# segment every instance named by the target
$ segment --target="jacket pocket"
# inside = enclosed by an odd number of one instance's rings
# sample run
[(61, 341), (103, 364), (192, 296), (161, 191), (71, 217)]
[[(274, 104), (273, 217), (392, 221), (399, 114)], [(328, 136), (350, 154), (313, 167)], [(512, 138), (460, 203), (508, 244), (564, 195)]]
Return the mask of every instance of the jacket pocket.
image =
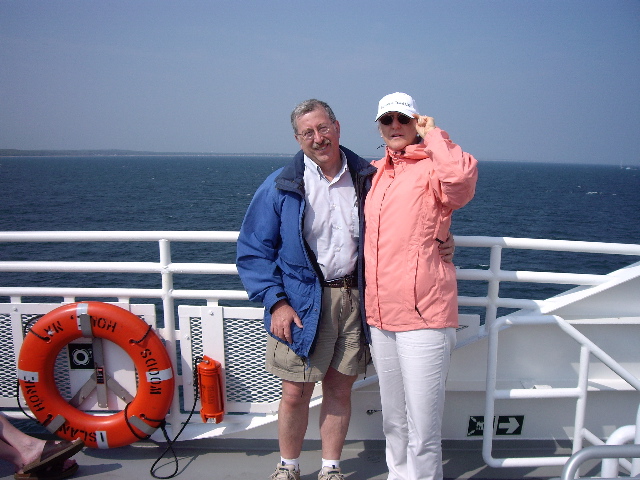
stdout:
[(310, 283), (302, 282), (298, 276), (293, 277), (285, 274), (283, 277), (284, 288), (290, 303), (300, 318), (302, 318), (302, 314), (307, 312), (313, 303), (315, 289), (315, 285)]
[(438, 244), (434, 242), (427, 251), (423, 252), (417, 266), (416, 276), (415, 293), (415, 309), (426, 324), (428, 325), (447, 308), (447, 304), (451, 295), (451, 291), (455, 291), (455, 268), (452, 264), (442, 261), (438, 251)]

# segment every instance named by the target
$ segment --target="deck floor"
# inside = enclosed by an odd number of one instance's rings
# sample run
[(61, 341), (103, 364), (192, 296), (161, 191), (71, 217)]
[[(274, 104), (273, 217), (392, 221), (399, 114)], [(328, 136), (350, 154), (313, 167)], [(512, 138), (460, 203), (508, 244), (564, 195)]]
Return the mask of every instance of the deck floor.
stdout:
[[(175, 478), (188, 480), (195, 479), (227, 480), (238, 479), (266, 480), (273, 471), (279, 458), (277, 443), (273, 440), (245, 440), (217, 438), (211, 439), (177, 442), (174, 447), (178, 460), (178, 471)], [(149, 470), (167, 445), (150, 441), (140, 441), (135, 444), (115, 449), (101, 450), (87, 448), (75, 456), (81, 467), (74, 478), (97, 480), (125, 480), (153, 478)], [(445, 441), (443, 447), (445, 479), (544, 479), (561, 476), (561, 467), (491, 469), (482, 461), (480, 441)], [(384, 443), (380, 441), (348, 441), (344, 450), (341, 465), (345, 477), (351, 480), (386, 480), (387, 473), (384, 455)], [(321, 458), (318, 441), (306, 441), (301, 458), (302, 480), (316, 480)], [(527, 455), (542, 456), (557, 454), (567, 455), (567, 448), (548, 443), (532, 442), (526, 447)], [(169, 454), (159, 461), (155, 473), (159, 477), (168, 477), (175, 471), (174, 458)], [(510, 456), (520, 442), (503, 443), (494, 453), (494, 457)], [(0, 462), (0, 478), (12, 478), (12, 467), (5, 462)]]

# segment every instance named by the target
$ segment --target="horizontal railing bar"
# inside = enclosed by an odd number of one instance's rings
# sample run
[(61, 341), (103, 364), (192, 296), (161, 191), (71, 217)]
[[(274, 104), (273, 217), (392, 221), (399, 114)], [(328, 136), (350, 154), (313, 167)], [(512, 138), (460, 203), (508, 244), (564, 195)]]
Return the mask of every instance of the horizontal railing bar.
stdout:
[(630, 255), (640, 255), (640, 245), (632, 244), (609, 243), (577, 241), (540, 239), (501, 237), (473, 236), (453, 236), (457, 247), (484, 247), (489, 248), (495, 246), (501, 246), (506, 248), (521, 249), (529, 249), (555, 251), (569, 251), (585, 253), (596, 253)]
[(0, 272), (75, 272), (108, 273), (112, 272), (119, 273), (163, 273), (168, 272), (172, 273), (193, 274), (237, 274), (236, 264), (206, 263), (172, 263), (167, 266), (152, 262), (80, 262), (58, 261), (0, 261)]
[[(542, 301), (538, 300), (505, 298), (498, 298), (494, 303), (496, 307), (505, 308), (532, 309), (537, 309)], [(458, 296), (458, 302), (460, 306), (469, 306), (486, 307), (491, 303), (487, 297), (480, 297)]]
[[(0, 287), (0, 296), (17, 297), (26, 297), (30, 296), (39, 297), (47, 296), (58, 297), (103, 297), (126, 298), (163, 298), (163, 291), (159, 289), (113, 288), (82, 288), (60, 287)], [(249, 295), (243, 290), (172, 290), (169, 294), (172, 298), (189, 299), (247, 300)]]
[[(110, 288), (38, 287), (0, 287), (0, 296), (107, 296), (151, 298), (161, 298), (161, 290), (149, 289)], [(245, 291), (221, 290), (192, 290), (182, 289), (172, 291), (171, 296), (175, 298), (190, 299), (200, 299), (209, 298), (246, 300), (248, 297)], [(498, 308), (536, 309), (542, 301), (525, 299), (499, 298), (495, 303)], [(475, 307), (485, 307), (490, 303), (486, 297), (473, 297), (461, 296), (457, 299), (460, 306)], [(115, 294), (104, 294), (100, 292), (118, 292)], [(131, 295), (127, 292), (136, 292)], [(63, 292), (62, 294), (51, 292)], [(224, 292), (230, 292), (229, 296)]]
[(168, 271), (173, 273), (192, 274), (238, 274), (237, 268), (235, 264), (205, 263), (171, 263), (168, 267)]
[(570, 456), (554, 456), (552, 457), (520, 457), (496, 459), (491, 457), (488, 462), (486, 457), (485, 460), (488, 465), (494, 468), (538, 467), (562, 466), (569, 460)]
[(161, 298), (163, 293), (162, 289), (123, 288), (84, 288), (62, 287), (0, 287), (0, 296), (42, 296), (65, 297), (77, 297), (81, 296), (96, 297), (135, 298)]
[[(237, 274), (236, 264), (208, 263), (172, 263), (167, 266), (152, 262), (92, 262), (58, 261), (0, 261), (0, 272), (81, 272), (104, 273), (114, 272), (119, 273), (162, 273), (167, 272), (188, 274)], [(581, 285), (600, 285), (611, 278), (605, 275), (574, 274), (568, 273), (516, 271), (501, 271), (496, 275), (487, 270), (468, 270), (458, 269), (456, 275), (458, 280), (478, 280), (487, 281), (495, 278), (501, 281), (505, 281), (525, 283), (547, 283)]]
[[(36, 287), (0, 287), (0, 296), (90, 296), (156, 298), (161, 298), (163, 292), (158, 289), (110, 288)], [(171, 292), (172, 298), (191, 299), (198, 299), (213, 298), (233, 300), (247, 300), (248, 296), (244, 290), (199, 290), (177, 289)], [(500, 298), (496, 304), (500, 308), (535, 308), (539, 305), (539, 301), (520, 299)], [(474, 306), (483, 307), (487, 305), (488, 301), (486, 297), (461, 297), (459, 299), (459, 306)]]
[(74, 262), (52, 261), (4, 261), (0, 263), (0, 272), (78, 272), (107, 273), (111, 272), (118, 273), (160, 273), (162, 270), (160, 264), (151, 262)]
[[(67, 242), (90, 241), (158, 241), (163, 240), (193, 242), (236, 242), (240, 232), (234, 231), (28, 231), (6, 231), (0, 233), (0, 242)], [(488, 248), (495, 246), (518, 249), (530, 249), (556, 251), (570, 251), (586, 253), (597, 253), (631, 255), (640, 255), (640, 245), (630, 244), (540, 239), (501, 237), (475, 236), (453, 236), (458, 247), (483, 247)]]
[(605, 275), (580, 274), (549, 272), (517, 271), (501, 270), (496, 274), (489, 270), (475, 269), (456, 269), (456, 276), (458, 280), (468, 280), (483, 281), (496, 280), (514, 282), (541, 283), (550, 283), (580, 285), (599, 285), (611, 279)]
[(248, 300), (248, 294), (243, 290), (174, 290), (171, 295), (174, 299), (210, 299), (233, 300)]
[[(579, 468), (582, 464), (590, 460), (599, 459), (605, 459), (640, 458), (640, 445), (636, 444), (630, 444), (626, 445), (595, 445), (586, 447), (579, 451), (574, 453), (565, 464), (562, 473), (561, 480), (572, 480), (575, 478)], [(615, 477), (618, 478), (625, 478), (623, 477)]]
[(20, 231), (8, 232), (0, 232), (0, 242), (76, 242), (89, 241), (93, 242), (108, 241), (128, 242), (135, 241), (158, 241), (163, 240), (189, 242), (237, 242), (239, 232), (235, 231), (36, 231), (24, 232)]
[(504, 399), (551, 398), (578, 398), (581, 393), (581, 389), (577, 388), (560, 388), (538, 389), (496, 389), (494, 395), (494, 399)]

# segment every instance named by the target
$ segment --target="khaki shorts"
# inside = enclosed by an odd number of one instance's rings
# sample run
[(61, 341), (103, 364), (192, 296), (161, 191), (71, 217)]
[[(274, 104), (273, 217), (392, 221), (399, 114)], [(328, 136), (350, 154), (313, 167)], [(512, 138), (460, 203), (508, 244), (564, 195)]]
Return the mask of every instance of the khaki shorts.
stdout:
[(359, 312), (359, 294), (357, 288), (348, 289), (324, 287), (323, 292), (321, 316), (319, 323), (316, 344), (308, 360), (308, 365), (285, 344), (269, 336), (267, 341), (266, 360), (266, 370), (284, 380), (299, 382), (314, 382), (321, 381), (330, 366), (346, 375), (355, 375), (365, 372), (366, 365), (371, 359), (368, 347), (365, 342)]

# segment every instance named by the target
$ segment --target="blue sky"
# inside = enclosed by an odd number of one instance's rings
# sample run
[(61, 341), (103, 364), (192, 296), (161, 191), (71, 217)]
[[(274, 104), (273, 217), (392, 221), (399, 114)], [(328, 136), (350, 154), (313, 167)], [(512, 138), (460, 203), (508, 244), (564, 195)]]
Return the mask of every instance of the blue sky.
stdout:
[(452, 139), (481, 160), (502, 160), (640, 164), (640, 0), (630, 0), (360, 1), (328, 0), (320, 2), (299, 1), (56, 0), (0, 0), (0, 148), (35, 149), (121, 149), (181, 152), (292, 153), (298, 150), (289, 121), (290, 110), (300, 101), (315, 97), (330, 103), (343, 127), (341, 142), (362, 155), (379, 157), (381, 141), (374, 120), (378, 100), (387, 93), (404, 90), (415, 98), (421, 113), (434, 116), (437, 124), (450, 133)]

